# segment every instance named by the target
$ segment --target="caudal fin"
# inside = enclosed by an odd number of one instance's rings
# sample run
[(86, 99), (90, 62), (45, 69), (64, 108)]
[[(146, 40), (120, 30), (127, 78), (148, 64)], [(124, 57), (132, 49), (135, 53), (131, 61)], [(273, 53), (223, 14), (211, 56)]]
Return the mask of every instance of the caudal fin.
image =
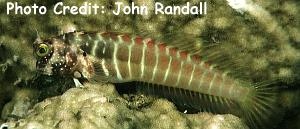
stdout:
[(277, 99), (278, 97), (278, 88), (270, 86), (268, 85), (270, 84), (259, 83), (261, 84), (256, 84), (254, 85), (254, 89), (249, 95), (245, 101), (241, 101), (239, 104), (241, 108), (241, 112), (239, 112), (239, 115), (251, 129), (270, 129), (275, 128), (278, 124), (282, 117), (282, 112), (279, 107)]

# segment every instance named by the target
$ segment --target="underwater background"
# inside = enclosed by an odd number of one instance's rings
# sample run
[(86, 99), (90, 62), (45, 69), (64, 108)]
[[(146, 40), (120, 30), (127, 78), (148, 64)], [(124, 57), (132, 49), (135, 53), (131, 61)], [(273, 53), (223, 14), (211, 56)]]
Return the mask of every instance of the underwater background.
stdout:
[[(104, 128), (110, 129), (115, 128), (157, 128), (166, 129), (170, 128), (185, 129), (191, 128), (206, 129), (245, 129), (249, 128), (238, 117), (228, 114), (213, 114), (205, 112), (196, 113), (194, 110), (178, 106), (167, 99), (154, 97), (136, 93), (134, 87), (130, 83), (121, 85), (116, 87), (111, 84), (86, 84), (86, 88), (75, 88), (72, 78), (52, 76), (36, 76), (35, 61), (32, 45), (37, 37), (37, 33), (43, 38), (47, 38), (76, 30), (93, 31), (112, 31), (145, 35), (167, 42), (184, 42), (188, 45), (196, 48), (212, 44), (221, 44), (226, 47), (216, 51), (220, 54), (228, 56), (229, 62), (233, 62), (236, 66), (228, 66), (229, 70), (238, 68), (238, 75), (245, 76), (257, 81), (270, 80), (277, 78), (282, 78), (273, 85), (280, 87), (279, 99), (283, 114), (282, 121), (274, 124), (278, 125), (277, 129), (300, 129), (300, 23), (300, 0), (248, 0), (249, 6), (256, 6), (254, 9), (242, 8), (235, 8), (231, 5), (230, 0), (207, 0), (208, 11), (206, 15), (156, 15), (151, 13), (146, 16), (138, 15), (115, 15), (108, 13), (97, 15), (57, 15), (50, 13), (43, 15), (6, 15), (6, 0), (0, 0), (0, 107), (1, 115), (0, 124), (5, 123), (11, 127), (18, 128)], [(41, 1), (23, 0), (17, 2), (22, 5), (30, 5), (34, 4), (47, 6), (49, 12), (57, 1)], [(132, 1), (140, 5), (144, 4), (153, 9), (155, 0), (122, 0), (121, 2), (129, 5)], [(159, 1), (166, 5), (183, 5), (187, 2), (198, 4), (200, 0), (172, 0), (170, 1)], [(88, 2), (104, 5), (108, 11), (115, 8), (110, 0), (89, 0)], [(66, 5), (80, 5), (85, 1), (77, 0), (62, 2)]]

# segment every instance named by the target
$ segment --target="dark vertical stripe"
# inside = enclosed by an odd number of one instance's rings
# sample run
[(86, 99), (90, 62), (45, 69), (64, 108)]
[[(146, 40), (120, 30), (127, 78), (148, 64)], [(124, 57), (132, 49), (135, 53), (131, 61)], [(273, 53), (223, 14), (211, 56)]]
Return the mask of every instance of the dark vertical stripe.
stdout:
[(214, 72), (212, 72), (209, 70), (207, 70), (207, 72), (204, 76), (202, 83), (199, 85), (201, 85), (199, 91), (203, 91), (201, 92), (206, 93), (208, 94), (209, 87), (211, 82), (212, 82), (214, 74)]
[(145, 52), (145, 59), (144, 63), (145, 67), (145, 71), (143, 72), (145, 72), (144, 77), (146, 80), (151, 80), (152, 78), (153, 73), (156, 61), (155, 50), (155, 48), (153, 47), (147, 47), (146, 51)]
[(133, 43), (135, 44), (132, 46), (131, 59), (132, 69), (131, 67), (133, 77), (137, 78), (140, 77), (141, 72), (140, 70), (140, 66), (142, 51), (142, 45), (138, 44)]
[(117, 55), (118, 66), (120, 73), (124, 80), (129, 79), (128, 66), (127, 67), (128, 57), (128, 53), (129, 51), (127, 45), (123, 43), (119, 44), (117, 53), (116, 57)]
[(222, 92), (222, 96), (224, 97), (231, 98), (230, 90), (233, 86), (234, 88), (235, 83), (234, 80), (233, 80), (229, 78), (227, 78), (226, 80), (225, 78), (224, 84), (222, 90), (223, 88)]
[[(201, 78), (204, 73), (204, 69), (200, 68), (202, 67), (196, 66), (194, 72), (194, 76), (189, 89), (191, 89), (193, 91), (198, 91), (199, 89), (199, 82)], [(203, 93), (202, 91), (201, 93)]]
[(210, 93), (213, 95), (220, 96), (219, 91), (221, 87), (222, 81), (223, 80), (221, 75), (217, 73), (216, 72), (216, 76), (212, 85), (210, 89)]
[(180, 65), (181, 61), (177, 59), (173, 58), (172, 63), (171, 61), (171, 66), (169, 70), (169, 74), (167, 79), (166, 82), (168, 84), (175, 86), (175, 85), (178, 75), (180, 69)]
[(165, 53), (160, 53), (159, 55), (158, 70), (156, 76), (154, 80), (156, 82), (162, 82), (166, 73), (166, 70), (168, 66), (170, 58), (169, 56), (165, 55)]
[(180, 82), (179, 83), (180, 86), (186, 88), (190, 86), (188, 86), (189, 84), (190, 76), (192, 76), (193, 65), (189, 63), (185, 63), (182, 68), (182, 74), (181, 78), (182, 78)]

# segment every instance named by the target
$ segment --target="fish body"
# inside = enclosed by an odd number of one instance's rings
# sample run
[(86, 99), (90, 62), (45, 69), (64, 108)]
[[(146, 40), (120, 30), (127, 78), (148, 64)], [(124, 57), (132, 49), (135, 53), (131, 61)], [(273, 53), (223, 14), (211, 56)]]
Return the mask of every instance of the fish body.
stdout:
[[(138, 36), (134, 36), (126, 34), (119, 34), (107, 32), (72, 32), (43, 41), (39, 40), (34, 43), (35, 51), (39, 53), (41, 44), (46, 44), (49, 48), (49, 52), (43, 56), (38, 56), (37, 68), (41, 73), (51, 75), (59, 74), (64, 75), (70, 75), (76, 77), (82, 77), (88, 80), (105, 82), (118, 83), (133, 81), (145, 82), (152, 84), (168, 87), (170, 93), (170, 88), (179, 89), (179, 94), (184, 97), (188, 96), (189, 101), (199, 100), (199, 102), (188, 102), (198, 108), (209, 108), (220, 109), (224, 114), (228, 110), (229, 112), (241, 117), (252, 126), (256, 120), (264, 121), (265, 117), (261, 117), (261, 112), (267, 112), (266, 116), (271, 114), (268, 110), (272, 109), (273, 103), (273, 96), (268, 94), (267, 88), (263, 88), (256, 86), (249, 82), (245, 82), (235, 78), (228, 76), (223, 72), (214, 68), (213, 66), (201, 60), (199, 56), (190, 54), (190, 53), (154, 40), (150, 38), (143, 38)], [(201, 104), (200, 102), (211, 103), (212, 104)], [(79, 72), (80, 76), (74, 74)]]

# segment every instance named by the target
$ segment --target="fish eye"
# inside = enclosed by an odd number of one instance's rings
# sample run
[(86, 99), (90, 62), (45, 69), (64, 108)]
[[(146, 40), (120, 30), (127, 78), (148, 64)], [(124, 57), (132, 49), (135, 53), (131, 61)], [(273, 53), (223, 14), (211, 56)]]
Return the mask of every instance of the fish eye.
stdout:
[(44, 44), (40, 44), (38, 48), (36, 54), (37, 52), (37, 55), (41, 57), (47, 55), (49, 51), (49, 49), (48, 45)]

